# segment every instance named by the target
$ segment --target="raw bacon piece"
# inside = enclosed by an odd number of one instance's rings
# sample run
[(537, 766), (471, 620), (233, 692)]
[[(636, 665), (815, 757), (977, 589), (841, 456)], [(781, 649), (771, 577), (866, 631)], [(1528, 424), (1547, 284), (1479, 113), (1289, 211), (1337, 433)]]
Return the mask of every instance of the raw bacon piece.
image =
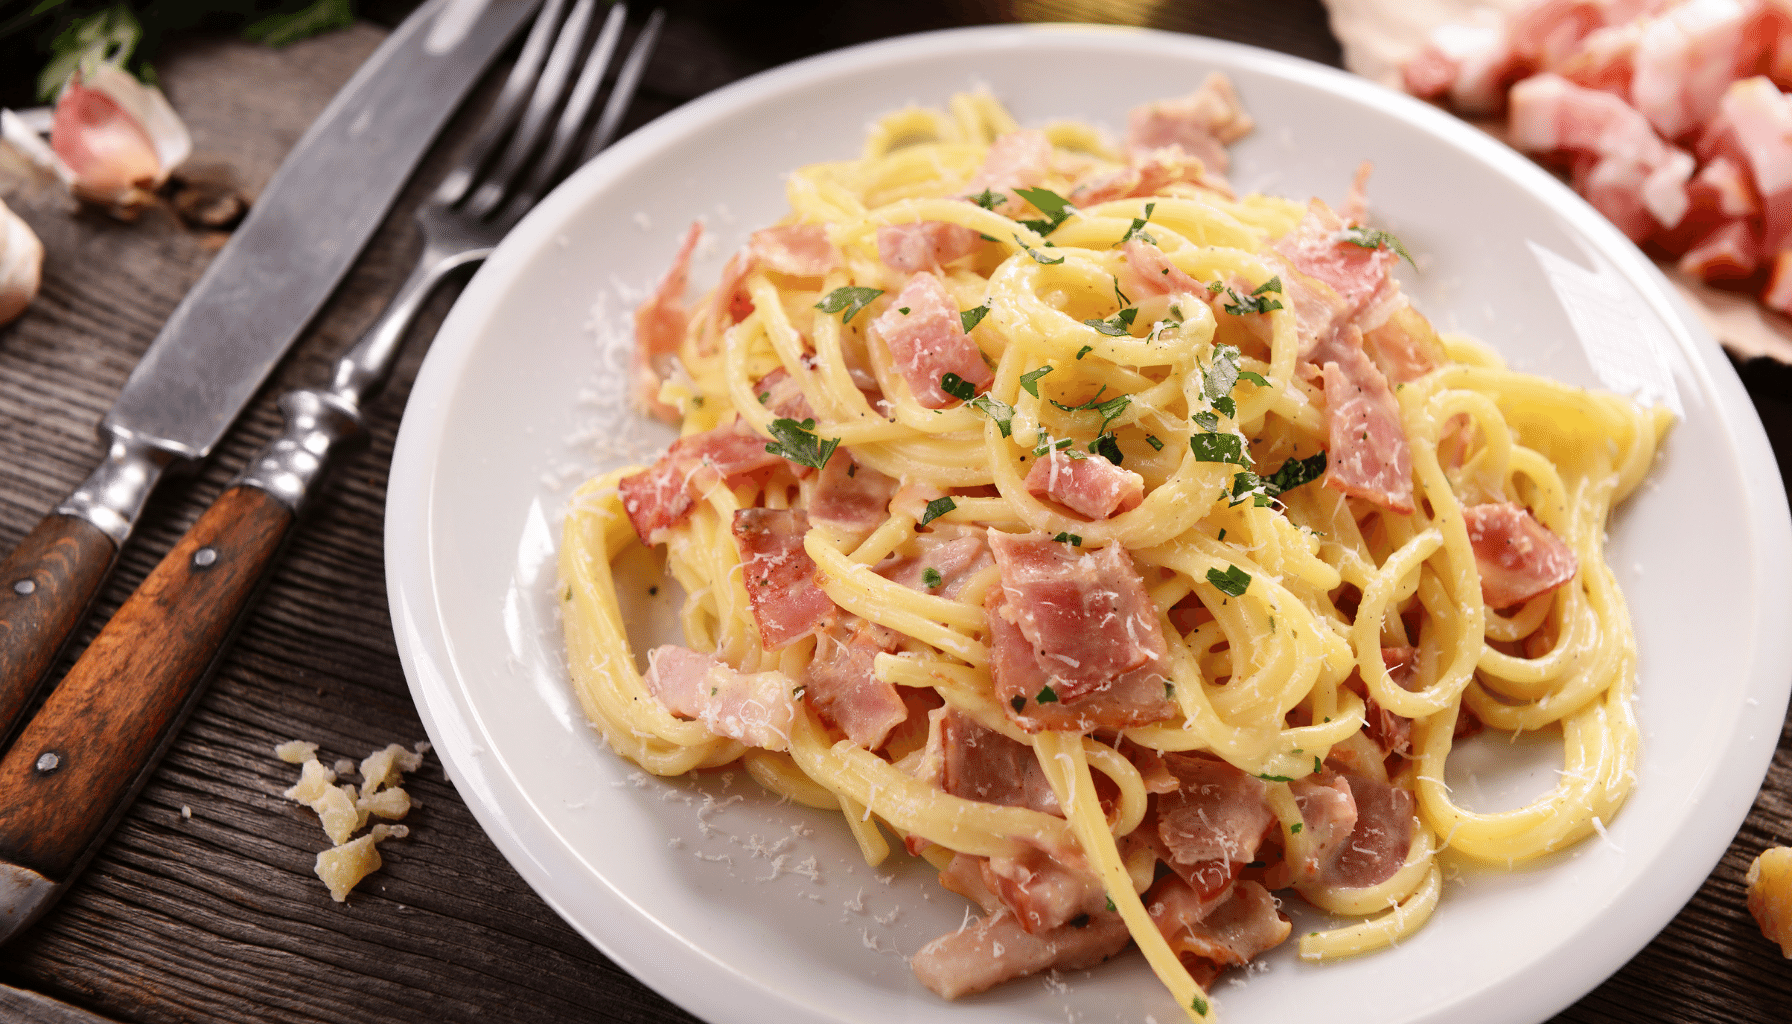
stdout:
[(1265, 799), (1265, 783), (1224, 762), (1213, 758), (1167, 753), (1163, 758), (1179, 783), (1178, 790), (1160, 796), (1156, 802), (1159, 834), (1173, 865), (1207, 861), (1252, 862), (1264, 835), (1276, 819)]
[(1128, 286), (1142, 296), (1185, 294), (1206, 296), (1206, 288), (1170, 262), (1160, 248), (1136, 236), (1127, 241), (1122, 250), (1130, 272)]
[(1491, 608), (1506, 608), (1557, 588), (1574, 577), (1578, 561), (1570, 548), (1526, 509), (1512, 502), (1473, 505), (1463, 509), (1465, 523), (1480, 575), (1483, 600)]
[(1605, 12), (1596, 0), (1537, 0), (1515, 12), (1510, 23), (1510, 36), (1513, 52), (1530, 66), (1554, 69), (1566, 61), (1576, 50), (1587, 35), (1605, 24)]
[(749, 244), (750, 258), (771, 271), (798, 277), (818, 277), (839, 264), (839, 253), (829, 241), (824, 226), (812, 224), (792, 224), (763, 229), (753, 232)]
[(672, 361), (687, 331), (689, 315), (683, 304), (683, 294), (687, 286), (689, 261), (702, 233), (702, 223), (693, 221), (667, 272), (653, 292), (634, 312), (635, 344), (631, 393), (638, 407), (655, 418), (668, 423), (677, 423), (680, 416), (677, 409), (660, 401), (658, 396), (661, 385), (672, 370)]
[(1036, 498), (1052, 500), (1092, 520), (1101, 520), (1136, 507), (1143, 502), (1144, 482), (1141, 475), (1114, 465), (1098, 453), (1084, 458), (1074, 458), (1062, 451), (1053, 450), (1046, 457), (1036, 460), (1023, 481), (1027, 491)]
[(975, 252), (982, 239), (977, 232), (963, 226), (945, 221), (922, 221), (911, 223), (880, 226), (876, 234), (879, 257), (884, 264), (892, 269), (907, 273), (937, 269), (942, 265)]
[(870, 467), (859, 464), (847, 449), (839, 448), (822, 469), (808, 507), (810, 520), (854, 532), (868, 532), (885, 521), (890, 501), (899, 486), (897, 480)]
[(1184, 97), (1145, 104), (1129, 112), (1126, 145), (1129, 152), (1138, 154), (1176, 145), (1217, 174), (1224, 174), (1230, 167), (1225, 147), (1249, 134), (1254, 128), (1254, 122), (1244, 111), (1230, 80), (1220, 72), (1212, 72), (1196, 91)]
[(1758, 244), (1746, 221), (1738, 219), (1724, 224), (1712, 231), (1684, 254), (1677, 263), (1681, 270), (1707, 282), (1746, 279), (1752, 275), (1761, 262)]
[(1012, 535), (991, 530), (987, 539), (1000, 570), (1005, 603), (1001, 614), (1025, 636), (1058, 701), (1069, 701), (1102, 687), (1128, 671), (1147, 666), (1167, 666), (1167, 653), (1156, 611), (1126, 550), (1116, 543), (1087, 553), (1042, 534)]
[(1032, 749), (982, 725), (972, 718), (955, 710), (948, 710), (940, 720), (944, 757), (941, 787), (946, 793), (967, 799), (1009, 806), (1024, 807), (1062, 817), (1058, 802)]
[(1677, 139), (1695, 130), (1711, 116), (1729, 84), (1737, 75), (1744, 28), (1753, 12), (1738, 0), (1685, 0), (1645, 22), (1636, 48), (1629, 97), (1633, 105), (1666, 139)]
[(1636, 49), (1642, 38), (1642, 22), (1628, 22), (1621, 24), (1606, 25), (1591, 32), (1583, 39), (1580, 48), (1557, 68), (1552, 69), (1579, 85), (1624, 97), (1629, 95), (1630, 83), (1634, 73)]
[(621, 479), (618, 485), (626, 513), (642, 541), (650, 546), (664, 541), (669, 530), (685, 520), (698, 495), (714, 485), (733, 487), (753, 474), (785, 464), (783, 459), (766, 451), (766, 441), (738, 422), (734, 424), (677, 439), (650, 469)]
[[(1226, 966), (1241, 966), (1285, 940), (1291, 933), (1292, 923), (1280, 915), (1275, 898), (1259, 882), (1240, 879), (1227, 897), (1197, 921), (1187, 922), (1184, 915), (1155, 915), (1160, 930), (1198, 983), (1208, 986)], [(1170, 889), (1181, 882), (1173, 876), (1166, 876), (1146, 895), (1148, 908), (1161, 906), (1167, 910), (1176, 905), (1160, 895), (1160, 889)]]
[(872, 751), (883, 746), (893, 729), (905, 722), (909, 712), (894, 684), (874, 678), (875, 655), (896, 650), (899, 638), (895, 632), (850, 615), (841, 621), (831, 622), (818, 634), (815, 653), (804, 675), (804, 695), (826, 720), (838, 726), (856, 745)]
[(1503, 105), (1506, 86), (1523, 71), (1513, 49), (1507, 24), (1499, 18), (1477, 10), (1471, 22), (1445, 24), (1433, 30), (1424, 48), (1402, 68), (1408, 90), (1424, 98), (1436, 98), (1448, 94), (1451, 104), (1467, 113), (1492, 113)]
[(1329, 443), (1325, 485), (1405, 515), (1413, 511), (1411, 452), (1397, 400), (1385, 377), (1364, 351), (1361, 331), (1353, 325), (1335, 333), (1311, 354), (1312, 363), (1320, 366), (1323, 375)]
[(1092, 914), (1081, 927), (1069, 924), (1037, 934), (1028, 934), (1012, 914), (1004, 913), (983, 917), (970, 927), (952, 931), (926, 944), (909, 962), (918, 980), (941, 997), (949, 999), (984, 991), (1000, 983), (1049, 969), (1072, 970), (1092, 967), (1119, 953), (1131, 941), (1128, 929), (1117, 913)]
[(742, 674), (712, 656), (668, 644), (651, 652), (645, 683), (649, 691), (676, 716), (699, 721), (716, 734), (733, 738), (749, 745), (779, 751), (787, 749), (796, 712), (792, 681), (780, 671)]
[(872, 322), (871, 328), (889, 348), (896, 370), (901, 374), (916, 402), (926, 408), (941, 409), (960, 400), (940, 389), (943, 374), (953, 373), (979, 391), (987, 388), (994, 378), (975, 343), (964, 332), (959, 310), (939, 278), (930, 272), (919, 272), (912, 277), (889, 307)]
[(1775, 256), (1770, 273), (1768, 284), (1761, 294), (1761, 301), (1770, 308), (1775, 309), (1783, 313), (1792, 314), (1792, 250), (1782, 250)]
[(1037, 185), (1049, 169), (1052, 156), (1052, 146), (1045, 134), (1037, 130), (1027, 129), (1009, 133), (997, 139), (987, 152), (984, 162), (967, 186), (967, 194), (974, 195), (990, 190), (1007, 193), (1007, 198), (995, 207), (997, 212), (1014, 213), (1025, 203), (1012, 193), (1014, 189)]
[(992, 587), (986, 597), (991, 651), (991, 673), (996, 695), (1017, 725), (1031, 733), (1044, 729), (1084, 732), (1100, 729), (1123, 729), (1169, 719), (1179, 707), (1168, 699), (1166, 677), (1155, 662), (1115, 676), (1110, 683), (1075, 699), (1038, 700), (1045, 692), (1052, 680), (1041, 664), (1041, 657), (1020, 631), (1004, 614), (1005, 598), (1002, 587)]
[(802, 510), (751, 508), (736, 510), (731, 529), (741, 553), (742, 576), (764, 649), (769, 651), (781, 649), (820, 626), (836, 607), (819, 585), (818, 569), (802, 546), (808, 527), (807, 515)]
[(1697, 148), (1700, 155), (1708, 159), (1724, 155), (1751, 172), (1761, 204), (1764, 221), (1762, 244), (1765, 252), (1775, 252), (1792, 245), (1792, 98), (1780, 92), (1766, 76), (1758, 76), (1732, 83), (1720, 100), (1718, 113), (1707, 126)]

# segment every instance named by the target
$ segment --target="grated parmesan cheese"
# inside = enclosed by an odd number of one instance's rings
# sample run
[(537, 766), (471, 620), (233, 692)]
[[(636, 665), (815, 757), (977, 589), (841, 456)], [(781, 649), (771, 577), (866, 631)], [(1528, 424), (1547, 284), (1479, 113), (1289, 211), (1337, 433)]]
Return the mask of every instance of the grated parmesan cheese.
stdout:
[(333, 847), (318, 853), (314, 869), (336, 902), (343, 902), (356, 884), (383, 864), (375, 845), (387, 838), (405, 838), (409, 833), (407, 826), (376, 824), (368, 834), (352, 838), (374, 816), (395, 820), (405, 817), (416, 803), (401, 786), (403, 773), (417, 770), (430, 744), (419, 741), (411, 751), (396, 743), (371, 753), (358, 764), (363, 785), (336, 784), (339, 777), (357, 772), (356, 763), (347, 757), (338, 759), (333, 770), (316, 758), (317, 743), (293, 741), (276, 746), (275, 754), (287, 762), (301, 764), (300, 780), (283, 793), (287, 798), (313, 808)]
[(345, 902), (348, 894), (361, 880), (382, 866), (383, 861), (376, 847), (377, 843), (389, 837), (400, 838), (408, 836), (408, 827), (401, 825), (375, 825), (369, 834), (320, 852), (317, 856), (314, 869), (316, 874), (327, 886), (334, 901)]
[(300, 764), (313, 759), (318, 743), (294, 740), (277, 745), (274, 749), (275, 755), (287, 763)]
[(1784, 955), (1792, 960), (1792, 847), (1771, 847), (1757, 857), (1746, 874), (1748, 907), (1765, 937), (1779, 944)]

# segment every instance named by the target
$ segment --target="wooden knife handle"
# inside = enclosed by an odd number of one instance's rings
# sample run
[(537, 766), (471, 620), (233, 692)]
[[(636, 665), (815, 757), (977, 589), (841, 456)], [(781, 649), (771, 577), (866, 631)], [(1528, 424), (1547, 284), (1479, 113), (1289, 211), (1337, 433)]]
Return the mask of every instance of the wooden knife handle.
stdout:
[(293, 524), (295, 515), (285, 504), (259, 488), (239, 484), (218, 499), (114, 615), (0, 761), (0, 860), (34, 872), (53, 883), (65, 883), (116, 821), (163, 753)]
[(86, 518), (54, 512), (40, 521), (0, 566), (0, 739), (9, 733), (77, 627), (114, 563), (117, 547), (112, 538)]

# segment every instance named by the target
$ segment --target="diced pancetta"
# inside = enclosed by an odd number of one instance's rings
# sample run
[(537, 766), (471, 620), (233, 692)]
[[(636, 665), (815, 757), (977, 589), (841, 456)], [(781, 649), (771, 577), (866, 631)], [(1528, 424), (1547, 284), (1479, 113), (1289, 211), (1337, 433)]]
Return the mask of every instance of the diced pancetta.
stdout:
[(1584, 38), (1578, 50), (1559, 66), (1552, 69), (1579, 85), (1621, 96), (1628, 96), (1635, 65), (1634, 56), (1642, 36), (1642, 22), (1628, 22), (1621, 24), (1609, 24), (1596, 29)]
[(734, 486), (752, 475), (786, 464), (782, 458), (766, 451), (766, 440), (753, 433), (740, 420), (733, 424), (677, 439), (651, 468), (624, 478), (617, 484), (626, 514), (643, 542), (652, 546), (665, 540), (668, 531), (685, 520), (698, 497), (713, 486)]
[(1249, 134), (1255, 123), (1244, 111), (1230, 80), (1222, 73), (1212, 72), (1195, 91), (1184, 97), (1141, 105), (1129, 112), (1126, 146), (1130, 153), (1146, 153), (1176, 144), (1216, 174), (1224, 174), (1230, 167), (1225, 147)]
[(964, 333), (959, 309), (938, 277), (927, 271), (913, 275), (893, 302), (871, 324), (872, 331), (888, 347), (894, 364), (917, 403), (926, 408), (941, 409), (960, 400), (942, 390), (941, 381), (946, 372), (954, 374), (980, 392), (993, 383), (993, 375), (976, 344)]
[(1117, 171), (1095, 173), (1079, 182), (1072, 190), (1070, 198), (1079, 206), (1089, 206), (1122, 198), (1155, 196), (1174, 183), (1189, 182), (1230, 196), (1231, 192), (1224, 179), (1207, 174), (1202, 162), (1183, 150), (1180, 145), (1172, 145), (1132, 154), (1127, 166)]
[[(1293, 924), (1279, 914), (1277, 901), (1261, 884), (1250, 880), (1239, 880), (1228, 896), (1197, 921), (1185, 922), (1185, 917), (1165, 914), (1156, 921), (1165, 938), (1198, 983), (1208, 985), (1227, 966), (1241, 966), (1287, 939)], [(1181, 881), (1172, 875), (1160, 880), (1147, 895), (1148, 906), (1175, 907), (1159, 890), (1172, 888)]]
[(1677, 139), (1695, 130), (1711, 116), (1729, 83), (1736, 77), (1744, 28), (1753, 12), (1740, 0), (1683, 0), (1645, 23), (1633, 57), (1634, 70), (1630, 85), (1630, 101), (1665, 139)]
[(982, 240), (977, 232), (963, 226), (945, 221), (922, 221), (878, 227), (876, 235), (879, 259), (891, 269), (906, 273), (939, 269), (942, 265), (975, 252)]
[(764, 406), (779, 417), (792, 419), (800, 422), (816, 417), (814, 412), (796, 379), (784, 367), (778, 367), (762, 378), (754, 387), (754, 392)]
[(1158, 831), (1172, 862), (1185, 865), (1205, 861), (1249, 862), (1256, 859), (1257, 849), (1276, 817), (1265, 800), (1265, 783), (1229, 764), (1213, 758), (1180, 754), (1165, 754), (1164, 759), (1180, 784), (1176, 791), (1159, 796), (1156, 802)]
[(1567, 545), (1523, 507), (1511, 502), (1471, 505), (1462, 511), (1480, 575), (1483, 600), (1491, 608), (1502, 608), (1521, 603), (1556, 588), (1572, 579), (1577, 569), (1577, 558)]
[(1761, 254), (1753, 233), (1745, 220), (1731, 220), (1716, 228), (1683, 254), (1678, 263), (1680, 270), (1708, 282), (1747, 279), (1759, 266)]
[(1037, 850), (1030, 850), (1018, 858), (990, 857), (982, 867), (985, 884), (1015, 916), (1025, 930), (1033, 935), (1047, 933), (1080, 917), (1089, 917), (1104, 910), (1108, 899), (1105, 889), (1097, 876), (1087, 870), (1062, 863)]
[(1101, 520), (1136, 507), (1143, 502), (1145, 480), (1138, 474), (1115, 465), (1097, 453), (1079, 458), (1062, 451), (1054, 450), (1035, 462), (1023, 481), (1027, 491), (1036, 498), (1052, 500), (1092, 520)]
[(1323, 376), (1329, 439), (1325, 486), (1403, 514), (1413, 511), (1411, 453), (1398, 402), (1386, 378), (1365, 353), (1361, 331), (1353, 325), (1335, 333), (1311, 354), (1312, 362), (1320, 367)]
[(1041, 534), (1013, 535), (991, 530), (987, 539), (1000, 571), (1005, 602), (1001, 615), (1016, 626), (1032, 647), (1058, 701), (1072, 700), (1103, 686), (1132, 669), (1149, 666), (1167, 669), (1167, 649), (1160, 631), (1158, 615), (1126, 550), (1116, 543), (1088, 552)]
[(631, 394), (640, 410), (667, 423), (678, 423), (678, 409), (660, 401), (658, 396), (662, 383), (672, 371), (672, 362), (689, 326), (689, 315), (683, 303), (683, 295), (687, 285), (689, 261), (702, 233), (702, 223), (693, 221), (670, 267), (653, 292), (634, 311), (635, 343)]
[(1433, 99), (1446, 96), (1455, 107), (1468, 113), (1492, 113), (1504, 103), (1505, 88), (1521, 71), (1504, 19), (1476, 9), (1468, 22), (1443, 24), (1432, 30), (1420, 51), (1401, 68), (1406, 88), (1415, 95)]
[(1577, 49), (1587, 35), (1605, 24), (1605, 13), (1598, 0), (1535, 0), (1513, 13), (1510, 24), (1510, 38), (1513, 52), (1529, 66), (1553, 69), (1565, 62)]
[(754, 232), (749, 241), (750, 258), (770, 271), (798, 277), (820, 277), (839, 264), (840, 255), (828, 238), (824, 226), (816, 224), (791, 224), (762, 229)]
[(828, 623), (818, 632), (815, 652), (804, 674), (804, 696), (826, 721), (840, 728), (854, 744), (872, 751), (882, 747), (893, 730), (907, 719), (909, 712), (894, 684), (874, 678), (875, 655), (896, 650), (900, 638), (892, 631), (851, 615)]
[(1385, 882), (1405, 863), (1412, 841), (1416, 800), (1411, 791), (1358, 775), (1345, 776), (1355, 803), (1356, 820), (1348, 837), (1321, 872), (1318, 879), (1321, 884), (1354, 888), (1366, 888)]
[(1156, 661), (1116, 675), (1108, 683), (1069, 701), (1046, 691), (1054, 681), (1042, 664), (1042, 657), (1017, 626), (1004, 615), (1005, 597), (1002, 587), (991, 587), (985, 599), (991, 650), (990, 671), (995, 692), (1012, 721), (1028, 732), (1046, 730), (1086, 732), (1098, 729), (1116, 730), (1162, 721), (1173, 716), (1179, 708), (1168, 697), (1166, 676)]
[(1003, 982), (1051, 969), (1070, 970), (1090, 968), (1118, 954), (1130, 942), (1130, 933), (1118, 914), (1104, 911), (1079, 924), (1068, 924), (1036, 935), (1026, 932), (1012, 914), (1004, 913), (983, 917), (970, 926), (942, 935), (919, 950), (909, 963), (918, 980), (941, 997), (949, 999), (984, 991)]
[(1383, 294), (1398, 287), (1391, 277), (1391, 270), (1400, 257), (1390, 247), (1366, 247), (1347, 240), (1346, 233), (1349, 226), (1322, 201), (1315, 199), (1310, 202), (1307, 213), (1296, 227), (1274, 243), (1274, 248), (1300, 272), (1330, 287), (1344, 302), (1348, 316), (1355, 317), (1381, 301)]
[(1707, 125), (1698, 145), (1699, 156), (1709, 159), (1724, 155), (1750, 171), (1761, 205), (1764, 229), (1762, 239), (1763, 251), (1774, 252), (1792, 246), (1792, 97), (1782, 93), (1766, 76), (1757, 76), (1732, 83), (1722, 96), (1716, 116)]
[(1058, 802), (1032, 748), (984, 727), (974, 719), (956, 710), (948, 710), (940, 720), (944, 757), (941, 787), (948, 794), (966, 799), (1008, 806), (1024, 807), (1050, 814), (1062, 816)]
[(847, 448), (838, 448), (820, 473), (808, 505), (809, 516), (812, 521), (859, 533), (870, 531), (885, 521), (890, 501), (898, 487), (898, 480), (857, 462)]
[(1771, 267), (1768, 283), (1761, 294), (1761, 301), (1770, 308), (1777, 310), (1783, 313), (1792, 314), (1792, 250), (1781, 250), (1775, 257)]
[(736, 510), (731, 530), (740, 552), (742, 577), (765, 650), (779, 650), (821, 626), (836, 607), (819, 585), (819, 570), (802, 545), (808, 529), (807, 513), (794, 509), (749, 508)]
[(1024, 202), (1012, 193), (1014, 189), (1035, 186), (1043, 179), (1051, 164), (1052, 145), (1043, 131), (1024, 129), (1001, 136), (990, 147), (983, 163), (967, 185), (967, 194), (977, 195), (987, 191), (1005, 193), (1007, 198), (995, 207), (998, 213), (1017, 213)]
[(1350, 784), (1342, 774), (1328, 770), (1319, 774), (1298, 779), (1288, 784), (1302, 817), (1302, 830), (1288, 839), (1287, 860), (1296, 880), (1311, 881), (1321, 878), (1355, 828), (1358, 812)]
[(674, 715), (699, 721), (717, 735), (730, 737), (752, 746), (778, 751), (787, 750), (796, 712), (794, 686), (790, 678), (777, 670), (743, 675), (714, 657), (668, 644), (649, 653), (649, 669), (644, 680), (647, 689)]
[(938, 529), (915, 536), (916, 553), (911, 555), (891, 555), (873, 569), (878, 575), (913, 589), (948, 599), (956, 599), (972, 578), (994, 563), (981, 530), (956, 535)]
[(1135, 235), (1121, 248), (1129, 270), (1127, 287), (1142, 297), (1181, 294), (1206, 296), (1206, 288), (1174, 265), (1157, 246)]

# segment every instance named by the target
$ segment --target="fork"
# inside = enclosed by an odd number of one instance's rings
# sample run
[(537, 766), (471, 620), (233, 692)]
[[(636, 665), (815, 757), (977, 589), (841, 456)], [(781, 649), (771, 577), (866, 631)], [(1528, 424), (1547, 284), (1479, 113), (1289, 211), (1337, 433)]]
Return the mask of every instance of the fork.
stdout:
[(548, 1), (470, 151), (416, 213), (425, 239), (421, 260), (377, 322), (338, 362), (328, 386), (290, 390), (278, 401), (288, 423), (185, 534), (105, 626), (0, 761), (0, 943), (21, 932), (65, 891), (140, 789), (202, 691), (203, 681), (291, 533), (315, 482), (337, 448), (366, 434), (361, 412), (388, 378), (402, 339), (429, 295), (451, 272), (482, 260), (549, 187), (612, 141), (637, 87), (665, 15), (656, 10), (637, 35), (594, 127), (585, 127), (627, 19), (622, 4), (614, 5), (594, 41), (589, 40), (596, 0), (575, 0), (562, 20), (566, 0)]

